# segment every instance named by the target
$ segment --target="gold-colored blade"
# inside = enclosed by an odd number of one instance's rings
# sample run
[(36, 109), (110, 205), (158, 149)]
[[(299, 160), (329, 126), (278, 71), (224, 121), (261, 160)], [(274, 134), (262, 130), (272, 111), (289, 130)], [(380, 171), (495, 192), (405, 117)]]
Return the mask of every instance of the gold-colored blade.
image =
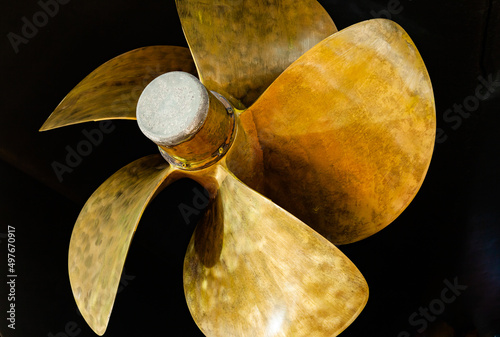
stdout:
[(126, 256), (135, 230), (145, 208), (159, 188), (172, 180), (170, 174), (174, 169), (170, 167), (160, 155), (152, 155), (140, 159), (126, 166), (118, 171), (101, 185), (87, 201), (78, 218), (73, 231), (70, 243), (68, 260), (69, 274), (72, 289), (76, 302), (81, 313), (89, 325), (98, 335), (102, 335), (106, 329), (114, 302)]
[(188, 306), (195, 321), (205, 335), (210, 337), (277, 336), (335, 336), (345, 329), (360, 313), (367, 302), (368, 288), (365, 280), (357, 268), (342, 252), (320, 235), (292, 215), (240, 182), (228, 171), (219, 166), (218, 179), (219, 191), (213, 199), (203, 221), (199, 223), (188, 246), (184, 264), (184, 288)]
[[(267, 90), (256, 103), (240, 116), (248, 134), (256, 133), (262, 150), (264, 187), (259, 191), (295, 215), (334, 243), (343, 244), (357, 241), (376, 233), (394, 220), (409, 204), (421, 186), (431, 160), (435, 138), (435, 108), (432, 87), (426, 68), (412, 40), (400, 26), (389, 20), (375, 19), (354, 25), (327, 38), (291, 65)], [(237, 165), (228, 158), (229, 167)]]
[(40, 132), (68, 125), (91, 121), (111, 119), (135, 119), (135, 110), (138, 99), (143, 89), (155, 78), (164, 73), (177, 70), (191, 73), (196, 76), (196, 70), (190, 52), (187, 48), (171, 46), (151, 46), (130, 51), (110, 60), (99, 67), (78, 84), (64, 99), (41, 127)]
[(238, 109), (250, 106), (284, 69), (314, 45), (335, 32), (336, 28), (330, 16), (316, 0), (276, 0), (264, 1), (242, 0), (218, 0), (214, 1), (198, 0), (175, 0), (185, 35), (194, 57), (201, 81), (209, 90), (213, 90), (223, 95)]

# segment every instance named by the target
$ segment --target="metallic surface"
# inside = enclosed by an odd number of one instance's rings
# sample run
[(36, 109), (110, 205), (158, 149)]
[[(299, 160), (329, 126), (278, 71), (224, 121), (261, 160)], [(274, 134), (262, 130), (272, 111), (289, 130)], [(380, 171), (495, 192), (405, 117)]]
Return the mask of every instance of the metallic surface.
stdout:
[(135, 119), (136, 107), (139, 96), (148, 83), (158, 76), (169, 71), (180, 70), (196, 75), (195, 67), (189, 49), (181, 47), (169, 46), (152, 46), (134, 50), (121, 55), (105, 63), (92, 72), (71, 91), (57, 107), (41, 128), (40, 132), (68, 125), (91, 121), (111, 119)]
[[(199, 0), (176, 0), (186, 37), (193, 52), (208, 99), (207, 115), (177, 142), (159, 145), (163, 154), (183, 170), (167, 164), (159, 155), (143, 158), (126, 166), (102, 184), (85, 205), (74, 228), (69, 249), (69, 272), (72, 290), (81, 314), (99, 336), (106, 330), (129, 245), (145, 207), (162, 187), (179, 177), (189, 177), (201, 183), (211, 194), (210, 207), (196, 229), (187, 250), (184, 267), (184, 286), (187, 303), (195, 321), (207, 336), (336, 336), (359, 315), (368, 298), (368, 287), (359, 270), (332, 243), (350, 243), (369, 236), (386, 226), (400, 214), (418, 191), (427, 170), (432, 153), (435, 133), (435, 112), (431, 85), (424, 65), (412, 41), (398, 25), (388, 20), (372, 20), (352, 26), (317, 43), (336, 30), (329, 16), (316, 1), (293, 2), (289, 0), (270, 3), (220, 0), (209, 3)], [(43, 130), (86, 121), (113, 118), (135, 119), (136, 90), (140, 92), (154, 77), (172, 70), (195, 72), (189, 50), (173, 47), (149, 47), (127, 53), (104, 64), (85, 79), (65, 98), (43, 126)], [(248, 110), (234, 115), (210, 90), (219, 92), (239, 110), (249, 106), (262, 95)], [(143, 81), (144, 68), (158, 63), (157, 74)], [(180, 126), (171, 136), (177, 136), (186, 130)], [(296, 215), (300, 220), (278, 206), (274, 202)], [(239, 181), (232, 171), (249, 186)]]
[[(212, 192), (212, 200), (204, 219), (198, 224), (187, 250), (184, 266), (184, 284), (186, 299), (193, 318), (205, 335), (213, 336), (335, 336), (345, 329), (360, 313), (368, 299), (368, 287), (361, 273), (348, 258), (327, 240), (296, 218), (266, 198), (247, 187), (219, 164), (212, 172), (199, 180)], [(214, 179), (208, 180), (210, 174)]]
[[(361, 240), (379, 231), (393, 221), (409, 204), (421, 186), (429, 165), (433, 150), (436, 124), (434, 100), (431, 83), (424, 64), (413, 42), (400, 26), (389, 20), (377, 19), (356, 24), (327, 38), (296, 61), (274, 82), (254, 105), (241, 114), (241, 122), (252, 146), (232, 151), (237, 155), (233, 160), (231, 152), (227, 159), (229, 168), (244, 170), (237, 163), (244, 153), (256, 149), (262, 152), (263, 168), (263, 182), (255, 182), (242, 176), (243, 181), (295, 215), (334, 243), (343, 244)], [(256, 164), (252, 169), (260, 169)]]
[[(161, 142), (155, 142), (159, 147), (162, 154), (167, 161), (174, 166), (183, 169), (192, 170), (204, 168), (213, 164), (223, 158), (229, 149), (233, 141), (235, 133), (235, 116), (232, 109), (227, 109), (224, 102), (215, 97), (212, 93), (205, 90), (206, 100), (203, 104), (205, 109), (203, 123), (199, 129), (194, 133), (189, 134), (189, 138), (173, 146), (167, 146), (161, 145)], [(178, 106), (173, 106), (171, 113), (183, 114), (182, 110), (178, 109)], [(196, 99), (190, 94), (185, 100)], [(194, 78), (202, 88), (204, 86), (196, 79)], [(149, 137), (154, 141), (159, 137)], [(184, 103), (190, 106), (191, 103)], [(156, 119), (157, 117), (152, 118), (152, 120)]]
[(263, 1), (239, 0), (218, 0), (214, 1), (198, 0), (175, 0), (185, 35), (194, 58), (202, 83), (210, 90), (216, 91), (224, 96), (239, 110), (251, 105), (283, 70), (310, 48), (336, 31), (336, 27), (328, 14), (316, 0), (305, 0), (301, 1), (289, 0)]
[(80, 312), (88, 324), (98, 335), (102, 335), (106, 329), (114, 302), (127, 252), (138, 223), (145, 208), (159, 188), (171, 180), (168, 176), (173, 170), (163, 159), (160, 155), (151, 155), (138, 160), (126, 166), (118, 171), (101, 185), (88, 200), (77, 219), (70, 242), (68, 260), (69, 275), (73, 293)]

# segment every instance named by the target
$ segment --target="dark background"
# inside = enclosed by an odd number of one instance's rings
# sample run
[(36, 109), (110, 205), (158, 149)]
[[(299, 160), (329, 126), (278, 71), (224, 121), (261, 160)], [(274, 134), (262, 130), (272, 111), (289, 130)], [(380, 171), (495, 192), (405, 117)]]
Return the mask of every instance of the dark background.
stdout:
[[(446, 111), (456, 104), (471, 103), (482, 78), (500, 81), (500, 1), (422, 0), (401, 0), (398, 6), (387, 0), (322, 0), (321, 4), (327, 9), (339, 29), (384, 13), (402, 26), (414, 40), (428, 68), (434, 87), (439, 135), (430, 169), (421, 190), (407, 210), (388, 228), (366, 240), (340, 247), (362, 272), (370, 285), (370, 298), (366, 308), (342, 336), (500, 336), (500, 209), (498, 205), (500, 142), (499, 138), (500, 82), (493, 85), (491, 95), (465, 114)], [(37, 131), (63, 97), (84, 77), (104, 62), (122, 53), (147, 45), (186, 45), (173, 1), (103, 0), (72, 0), (60, 6), (59, 12), (15, 53), (6, 36), (10, 31), (20, 35), (24, 16), (29, 19), (42, 8), (34, 1), (2, 1), (0, 11), (1, 15), (0, 186), (0, 336), (95, 336), (78, 313), (71, 292), (67, 271), (67, 253), (72, 227), (84, 202), (103, 181), (121, 167), (142, 156), (156, 152), (156, 147), (140, 134), (135, 122), (114, 121), (115, 129), (70, 173), (65, 173), (60, 183), (50, 165), (53, 161), (64, 163), (68, 145), (74, 148), (84, 137), (81, 131), (94, 129), (97, 124), (89, 123), (42, 133)], [(163, 192), (147, 210), (134, 239), (106, 336), (202, 336), (192, 319), (185, 303), (182, 285), (182, 265), (184, 253), (195, 223), (186, 224), (177, 208), (180, 203), (192, 203), (194, 182), (180, 181)], [(7, 225), (16, 227), (16, 330), (7, 329), (6, 275)], [(422, 325), (411, 324), (408, 317), (440, 299), (446, 280), (468, 287), (438, 315), (432, 315), (424, 332), (416, 332)]]

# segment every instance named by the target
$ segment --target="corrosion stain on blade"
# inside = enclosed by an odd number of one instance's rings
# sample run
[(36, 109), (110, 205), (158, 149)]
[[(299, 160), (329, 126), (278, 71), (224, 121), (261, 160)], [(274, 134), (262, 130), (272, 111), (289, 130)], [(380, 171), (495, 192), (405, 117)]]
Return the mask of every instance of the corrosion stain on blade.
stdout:
[(89, 325), (97, 334), (102, 335), (106, 329), (113, 305), (126, 256), (135, 230), (145, 208), (159, 188), (164, 186), (173, 179), (169, 174), (174, 171), (163, 159), (160, 155), (152, 155), (138, 160), (126, 166), (118, 171), (101, 185), (88, 200), (81, 212), (74, 227), (70, 243), (68, 261), (69, 275), (72, 289), (78, 308)]
[[(368, 287), (362, 275), (352, 262), (333, 245), (301, 221), (242, 183), (220, 166), (218, 175), (220, 187), (218, 193), (212, 202), (208, 218), (197, 227), (188, 247), (184, 264), (184, 287), (187, 302), (193, 318), (206, 336), (319, 336), (335, 336), (345, 329), (360, 313), (368, 299)], [(204, 242), (208, 237), (213, 247), (207, 250)]]
[(200, 79), (208, 89), (217, 91), (228, 99), (239, 109), (250, 106), (276, 77), (289, 65), (313, 46), (336, 31), (336, 27), (328, 14), (316, 0), (279, 0), (265, 1), (243, 0), (218, 0), (214, 1), (198, 0), (176, 0), (177, 7), (182, 26), (200, 74)]
[(404, 30), (393, 21), (378, 19), (356, 24), (327, 38), (296, 61), (274, 82), (254, 105), (241, 115), (242, 125), (254, 125), (262, 149), (264, 185), (259, 191), (295, 215), (336, 244), (345, 244), (363, 239), (379, 231), (395, 219), (411, 201), (421, 186), (431, 160), (434, 145), (436, 121), (434, 100), (431, 83), (424, 64), (414, 44)]
[(111, 119), (135, 119), (136, 104), (142, 91), (153, 79), (162, 74), (171, 71), (184, 71), (196, 75), (195, 65), (190, 52), (187, 48), (171, 46), (150, 46), (131, 51), (114, 58), (100, 66), (78, 84), (63, 100), (49, 117), (39, 131), (44, 131), (68, 125), (91, 121)]

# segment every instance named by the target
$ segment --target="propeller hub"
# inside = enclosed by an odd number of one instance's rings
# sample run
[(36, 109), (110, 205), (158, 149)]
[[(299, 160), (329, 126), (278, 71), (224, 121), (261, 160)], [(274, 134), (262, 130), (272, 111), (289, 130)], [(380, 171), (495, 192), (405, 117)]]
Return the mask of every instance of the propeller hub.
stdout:
[(151, 140), (158, 145), (163, 156), (168, 162), (183, 169), (200, 169), (208, 166), (222, 158), (229, 148), (232, 141), (235, 126), (233, 110), (229, 103), (220, 94), (209, 92), (196, 77), (188, 73), (175, 71), (164, 74), (156, 78), (145, 88), (140, 97), (137, 106), (137, 121), (140, 129)]

